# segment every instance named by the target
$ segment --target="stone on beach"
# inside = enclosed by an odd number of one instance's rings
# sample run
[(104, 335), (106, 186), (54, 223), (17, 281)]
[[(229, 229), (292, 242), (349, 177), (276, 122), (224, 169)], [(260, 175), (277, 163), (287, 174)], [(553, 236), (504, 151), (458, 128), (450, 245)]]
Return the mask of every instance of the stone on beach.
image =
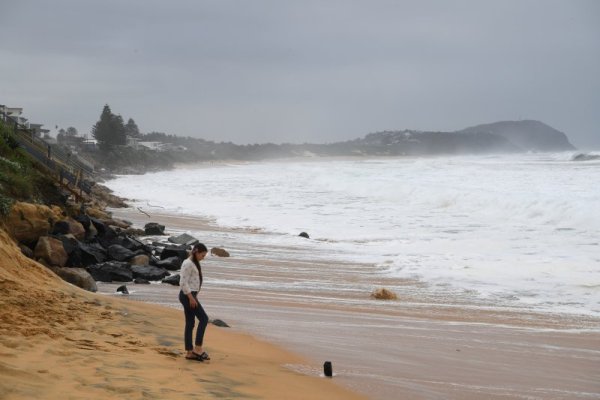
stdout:
[(131, 270), (131, 266), (126, 262), (111, 261), (93, 265), (86, 268), (89, 273), (93, 276), (96, 281), (107, 282), (117, 281), (122, 282), (128, 282), (133, 280), (133, 275)]
[(179, 274), (175, 274), (162, 279), (162, 283), (165, 283), (177, 286), (180, 284), (180, 276)]
[(370, 297), (375, 299), (382, 300), (395, 300), (397, 299), (397, 295), (393, 292), (385, 288), (379, 288), (372, 292)]
[(97, 292), (97, 286), (95, 281), (93, 277), (83, 268), (55, 267), (51, 267), (51, 270), (64, 280), (76, 286), (88, 291), (93, 292)]
[(144, 227), (145, 234), (148, 235), (164, 235), (165, 226), (157, 223), (151, 222), (152, 223), (147, 223)]
[(230, 254), (224, 249), (216, 247), (213, 247), (211, 250), (211, 255), (214, 255), (220, 257), (230, 257)]
[(190, 235), (186, 233), (183, 233), (182, 235), (169, 237), (168, 240), (169, 242), (180, 245), (192, 246), (200, 242), (199, 241), (199, 240)]
[(145, 265), (132, 265), (131, 270), (133, 277), (145, 279), (151, 281), (161, 280), (169, 274), (167, 270), (163, 268), (153, 266)]

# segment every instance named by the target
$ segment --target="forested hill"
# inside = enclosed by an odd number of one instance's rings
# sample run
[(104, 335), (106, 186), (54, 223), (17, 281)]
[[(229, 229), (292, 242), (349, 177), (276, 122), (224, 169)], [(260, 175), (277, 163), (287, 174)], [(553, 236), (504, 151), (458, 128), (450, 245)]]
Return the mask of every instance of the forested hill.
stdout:
[(556, 151), (575, 150), (575, 148), (569, 141), (565, 134), (539, 121), (531, 120), (524, 120), (520, 121), (505, 121), (488, 124), (479, 125), (461, 130), (459, 133), (486, 133), (504, 137), (522, 151)]

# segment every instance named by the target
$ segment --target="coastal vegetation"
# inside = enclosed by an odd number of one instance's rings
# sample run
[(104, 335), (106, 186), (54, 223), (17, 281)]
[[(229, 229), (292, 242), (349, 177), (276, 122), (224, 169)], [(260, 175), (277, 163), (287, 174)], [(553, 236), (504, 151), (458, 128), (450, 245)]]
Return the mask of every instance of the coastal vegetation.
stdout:
[(0, 214), (6, 215), (8, 209), (13, 200), (19, 200), (45, 203), (61, 201), (61, 194), (54, 184), (53, 181), (42, 168), (39, 164), (34, 162), (20, 147), (12, 135), (10, 129), (4, 122), (0, 120)]

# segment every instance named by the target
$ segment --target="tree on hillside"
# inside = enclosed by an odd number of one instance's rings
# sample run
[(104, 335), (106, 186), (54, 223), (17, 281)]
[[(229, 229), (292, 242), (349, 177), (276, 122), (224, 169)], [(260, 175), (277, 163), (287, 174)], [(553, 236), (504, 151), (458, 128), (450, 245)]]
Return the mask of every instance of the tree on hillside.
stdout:
[(138, 127), (134, 120), (130, 117), (125, 127), (125, 132), (127, 136), (131, 137), (136, 138), (140, 137), (140, 132)]
[(125, 128), (122, 117), (119, 115), (114, 115), (107, 103), (104, 107), (99, 120), (92, 128), (92, 136), (96, 139), (101, 150), (106, 151), (111, 150), (114, 146), (126, 144)]
[(72, 127), (68, 127), (66, 131), (66, 135), (72, 137), (74, 137), (78, 135), (78, 132), (76, 128)]

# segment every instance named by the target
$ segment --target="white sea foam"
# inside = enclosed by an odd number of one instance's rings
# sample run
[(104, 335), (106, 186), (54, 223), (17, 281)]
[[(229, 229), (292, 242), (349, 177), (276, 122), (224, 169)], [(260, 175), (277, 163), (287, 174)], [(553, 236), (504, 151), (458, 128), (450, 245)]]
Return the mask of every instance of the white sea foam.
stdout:
[(391, 276), (418, 278), (429, 284), (474, 291), (481, 297), (508, 298), (546, 310), (600, 314), (600, 162), (572, 162), (573, 153), (507, 156), (377, 159), (341, 161), (277, 162), (206, 166), (154, 173), (141, 176), (122, 176), (106, 184), (118, 194), (136, 200), (138, 206), (149, 208), (159, 206), (170, 212), (211, 217), (222, 226), (260, 228), (283, 235), (266, 235), (260, 239), (283, 245), (297, 243), (296, 236), (300, 231), (307, 231), (313, 240), (306, 242), (307, 256), (311, 250), (329, 253), (335, 258), (373, 263), (376, 272)]

